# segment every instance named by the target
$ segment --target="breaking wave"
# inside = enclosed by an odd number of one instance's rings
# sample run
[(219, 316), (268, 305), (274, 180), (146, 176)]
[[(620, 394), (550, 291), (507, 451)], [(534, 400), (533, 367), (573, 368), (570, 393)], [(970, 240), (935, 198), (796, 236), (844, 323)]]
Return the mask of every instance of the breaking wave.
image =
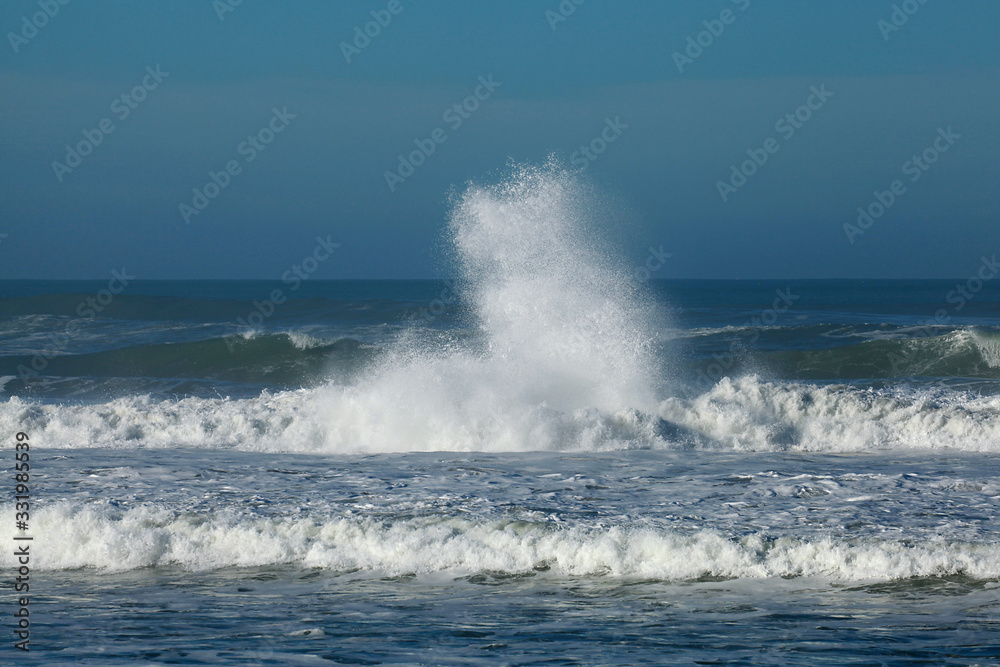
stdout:
[[(634, 526), (569, 527), (534, 521), (427, 517), (386, 521), (364, 518), (255, 518), (238, 512), (187, 513), (149, 505), (124, 510), (105, 504), (75, 505), (61, 503), (33, 512), (36, 535), (32, 565), (45, 570), (87, 568), (118, 571), (157, 566), (179, 566), (193, 570), (288, 564), (347, 572), (358, 570), (393, 575), (445, 572), (458, 576), (481, 573), (527, 574), (545, 571), (558, 575), (600, 575), (689, 581), (707, 577), (729, 578), (820, 577), (841, 581), (878, 580), (954, 575), (983, 579), (1000, 578), (1000, 544), (938, 540), (911, 543), (904, 540), (773, 537), (757, 534), (732, 538), (712, 529), (688, 533)], [(14, 567), (13, 555), (6, 550), (0, 560), (4, 567)]]

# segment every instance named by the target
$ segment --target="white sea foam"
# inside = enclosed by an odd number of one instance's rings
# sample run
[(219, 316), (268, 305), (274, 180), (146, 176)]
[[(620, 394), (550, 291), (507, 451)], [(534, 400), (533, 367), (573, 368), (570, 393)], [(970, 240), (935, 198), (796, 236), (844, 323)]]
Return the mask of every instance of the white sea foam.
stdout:
[(295, 348), (299, 350), (305, 350), (329, 345), (336, 342), (336, 338), (331, 339), (301, 331), (288, 331), (284, 333)]
[(503, 392), (509, 377), (476, 357), (420, 357), (407, 372), (399, 370), (354, 387), (335, 386), (270, 393), (249, 399), (193, 398), (157, 401), (140, 395), (95, 405), (44, 405), (13, 396), (0, 404), (0, 430), (30, 432), (38, 447), (61, 448), (99, 447), (122, 448), (192, 447), (265, 451), (349, 453), (446, 450), (469, 451), (583, 450), (596, 451), (632, 448), (688, 448), (753, 451), (869, 451), (893, 449), (946, 449), (988, 452), (1000, 451), (1000, 397), (953, 392), (945, 394), (928, 389), (867, 390), (848, 386), (826, 386), (789, 382), (767, 382), (755, 377), (724, 379), (701, 396), (666, 398), (652, 414), (634, 410), (604, 411), (595, 409), (555, 410), (541, 401), (533, 405), (524, 395)]
[(989, 334), (977, 330), (969, 331), (970, 338), (984, 360), (992, 368), (1000, 368), (1000, 336), (995, 332)]
[(156, 401), (147, 396), (126, 397), (99, 404), (67, 405), (41, 404), (14, 397), (0, 404), (0, 427), (12, 432), (24, 430), (30, 433), (35, 446), (57, 448), (103, 447), (128, 448), (193, 447), (254, 450), (307, 451), (320, 449), (326, 438), (316, 412), (317, 403), (313, 394), (305, 390), (273, 393), (264, 392), (260, 397), (239, 400), (192, 398)]
[[(448, 572), (457, 575), (484, 572), (525, 573), (544, 569), (558, 575), (599, 575), (685, 580), (703, 577), (754, 578), (813, 576), (845, 581), (879, 580), (960, 574), (981, 579), (1000, 578), (1000, 544), (937, 540), (913, 544), (892, 539), (772, 538), (759, 535), (731, 538), (711, 529), (688, 533), (629, 526), (591, 527), (559, 526), (546, 522), (473, 520), (449, 516), (383, 521), (367, 518), (298, 519), (290, 517), (256, 518), (232, 512), (184, 513), (151, 504), (123, 510), (104, 504), (73, 505), (62, 502), (33, 511), (33, 567), (43, 570), (83, 568), (126, 570), (152, 566), (180, 566), (194, 570), (284, 564), (344, 571), (359, 570), (390, 574)], [(0, 561), (4, 568), (14, 567), (13, 554), (5, 549)]]
[(669, 398), (661, 404), (659, 413), (664, 419), (684, 427), (701, 436), (706, 446), (752, 451), (808, 450), (813, 451), (870, 451), (882, 449), (949, 449), (991, 452), (1000, 451), (1000, 397), (971, 395), (957, 392), (944, 396), (928, 389), (916, 390), (901, 389), (876, 391), (844, 386), (822, 386), (800, 383), (765, 382), (754, 376), (735, 379), (725, 378), (707, 392), (693, 399)]

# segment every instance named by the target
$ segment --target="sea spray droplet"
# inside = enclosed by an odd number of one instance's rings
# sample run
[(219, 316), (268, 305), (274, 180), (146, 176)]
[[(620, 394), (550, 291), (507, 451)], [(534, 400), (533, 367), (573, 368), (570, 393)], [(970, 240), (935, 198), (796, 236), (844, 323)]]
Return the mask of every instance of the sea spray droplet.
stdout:
[(544, 167), (516, 167), (508, 178), (493, 186), (472, 185), (457, 199), (448, 225), (462, 276), (462, 297), (471, 307), (483, 344), (440, 351), (411, 338), (401, 340), (368, 377), (350, 390), (335, 389), (329, 401), (329, 446), (337, 451), (464, 450), (602, 449), (652, 445), (658, 441), (654, 386), (658, 374), (656, 358), (652, 351), (653, 307), (645, 302), (628, 266), (601, 244), (587, 213), (594, 207), (573, 175), (551, 164)]
[(650, 326), (647, 310), (642, 306), (636, 284), (622, 261), (598, 246), (588, 218), (588, 199), (573, 176), (552, 166), (544, 168), (523, 167), (501, 184), (487, 188), (471, 186), (455, 207), (450, 224), (464, 279), (480, 325), (489, 340), (494, 363), (506, 365), (531, 386), (553, 389), (539, 397), (551, 406), (569, 410), (594, 407), (608, 411), (649, 406), (653, 381)]

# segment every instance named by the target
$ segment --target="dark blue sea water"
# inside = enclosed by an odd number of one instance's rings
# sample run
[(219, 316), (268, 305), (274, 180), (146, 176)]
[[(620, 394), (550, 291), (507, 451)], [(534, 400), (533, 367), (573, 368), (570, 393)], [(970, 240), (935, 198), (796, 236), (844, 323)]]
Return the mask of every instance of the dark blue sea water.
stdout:
[[(947, 299), (959, 282), (653, 281), (642, 287), (659, 311), (644, 353), (656, 369), (651, 407), (616, 406), (598, 390), (583, 398), (556, 382), (535, 394), (504, 368), (521, 368), (535, 387), (559, 373), (586, 384), (590, 330), (545, 354), (485, 327), (461, 281), (308, 282), (293, 291), (280, 282), (134, 282), (93, 316), (80, 317), (78, 306), (107, 287), (106, 282), (3, 282), (0, 303), (0, 420), (11, 474), (13, 433), (29, 433), (38, 488), (33, 502), (32, 657), (43, 663), (127, 664), (694, 664), (990, 664), (997, 654), (1000, 388), (1000, 292), (989, 282), (958, 310)], [(600, 372), (621, 396), (643, 369), (627, 369), (628, 356)], [(242, 325), (277, 289), (289, 297), (255, 326)]]
[(456, 252), (455, 281), (150, 282), (133, 280), (0, 282), (0, 431), (5, 479), (15, 475), (15, 433), (25, 433), (30, 447), (30, 517), (27, 531), (16, 528), (12, 480), (0, 529), (4, 571), (15, 572), (14, 537), (31, 536), (30, 654), (14, 650), (15, 575), (2, 580), (8, 630), (2, 661), (41, 664), (598, 664), (987, 665), (1000, 657), (1000, 291), (987, 256), (968, 276), (945, 281), (637, 281), (634, 269), (585, 231), (545, 183), (510, 192), (471, 192), (457, 207), (450, 226)]
[[(266, 389), (289, 389), (347, 379), (388, 350), (404, 332), (440, 340), (462, 339), (472, 343), (481, 336), (473, 306), (462, 300), (462, 281), (384, 281), (303, 281), (295, 288), (283, 281), (134, 281), (103, 306), (99, 298), (108, 281), (3, 281), (0, 308), (0, 371), (7, 393), (46, 399), (70, 394), (80, 400), (99, 400), (142, 393), (167, 396), (254, 396)], [(651, 281), (643, 288), (661, 310), (664, 320), (652, 335), (674, 378), (700, 385), (750, 373), (769, 379), (836, 382), (969, 384), (988, 390), (1000, 376), (1000, 281), (984, 283), (975, 276), (970, 280), (870, 281)], [(287, 300), (277, 305), (270, 297), (277, 292)]]

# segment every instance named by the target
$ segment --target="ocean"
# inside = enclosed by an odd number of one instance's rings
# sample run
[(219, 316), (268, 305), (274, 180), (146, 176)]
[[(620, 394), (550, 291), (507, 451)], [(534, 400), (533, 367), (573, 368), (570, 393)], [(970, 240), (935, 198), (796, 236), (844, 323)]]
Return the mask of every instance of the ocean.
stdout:
[[(103, 281), (0, 281), (0, 434), (7, 491), (0, 531), (6, 664), (351, 664), (372, 665), (563, 664), (988, 665), (1000, 657), (1000, 284), (985, 268), (953, 280), (663, 280), (624, 259), (587, 219), (585, 198), (559, 178), (537, 173), (459, 197), (448, 225), (453, 280), (143, 281), (119, 267)], [(15, 524), (16, 453), (30, 450), (25, 530)], [(30, 591), (17, 593), (18, 549), (30, 544)], [(29, 653), (15, 648), (21, 607), (30, 610)]]

